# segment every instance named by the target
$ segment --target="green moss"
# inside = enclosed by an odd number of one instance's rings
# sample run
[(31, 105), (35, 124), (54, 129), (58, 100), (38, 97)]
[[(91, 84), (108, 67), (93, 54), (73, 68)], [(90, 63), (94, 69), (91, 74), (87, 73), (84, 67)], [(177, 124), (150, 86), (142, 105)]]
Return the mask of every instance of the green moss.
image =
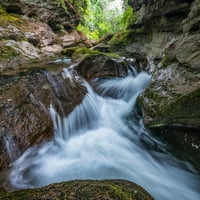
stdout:
[(101, 52), (94, 50), (93, 50), (83, 47), (84, 48), (79, 48), (75, 50), (72, 56), (73, 57), (71, 58), (75, 60), (84, 58), (93, 56), (100, 55), (101, 53)]
[(0, 15), (3, 14), (7, 13), (6, 12), (0, 4)]
[(68, 48), (64, 48), (61, 53), (68, 57), (71, 57), (77, 49), (81, 48), (79, 47), (72, 47)]
[[(72, 59), (76, 60), (80, 60), (81, 59), (90, 57), (100, 55), (104, 55), (112, 59), (120, 59), (120, 56), (118, 54), (114, 53), (106, 53), (95, 50), (89, 49), (84, 47), (82, 48), (75, 48), (75, 50), (72, 55)], [(71, 50), (72, 49), (68, 50), (71, 51)], [(66, 51), (68, 51), (67, 49)]]
[(0, 14), (0, 26), (3, 26), (4, 27), (9, 25), (12, 24), (15, 26), (18, 26), (24, 24), (24, 22), (20, 17), (16, 15), (12, 15), (7, 13), (2, 13), (4, 14)]
[(0, 46), (0, 59), (6, 59), (15, 57), (19, 54), (16, 52), (16, 50), (9, 46)]
[(113, 59), (120, 59), (121, 57), (116, 53), (102, 53), (105, 55)]
[(110, 45), (114, 46), (118, 46), (123, 47), (127, 45), (130, 41), (130, 39), (129, 41), (131, 34), (134, 32), (131, 30), (124, 30), (126, 31), (121, 31), (115, 34), (114, 35), (110, 41), (109, 42)]
[(95, 181), (91, 181), (86, 180), (82, 181), (73, 181), (62, 183), (50, 185), (43, 188), (35, 189), (30, 189), (18, 191), (11, 193), (5, 193), (0, 195), (0, 200), (25, 200), (23, 199), (30, 200), (53, 199), (68, 200), (75, 199), (84, 200), (93, 199), (98, 200), (107, 199), (130, 200), (153, 200), (153, 198), (143, 189), (139, 186), (133, 183), (127, 181), (119, 180)]
[(196, 117), (199, 122), (199, 126), (200, 124), (200, 117), (199, 119), (200, 113), (200, 103), (199, 105), (200, 99), (200, 89), (197, 89), (189, 94), (178, 98), (172, 103), (167, 107), (165, 109), (166, 114), (170, 117), (168, 118), (194, 118)]
[(146, 30), (144, 26), (140, 26), (142, 27), (133, 28), (135, 29), (130, 29), (122, 31), (115, 33), (111, 39), (108, 43), (108, 44), (112, 46), (111, 48), (112, 51), (113, 48), (112, 47), (116, 48), (116, 47), (119, 48), (123, 48), (127, 46), (128, 44), (132, 43), (135, 39), (135, 35), (142, 34), (146, 32)]
[(161, 61), (160, 69), (163, 69), (167, 67), (167, 65), (168, 67), (170, 63), (170, 59), (169, 56), (165, 55), (165, 57), (164, 55)]
[(157, 127), (166, 125), (173, 126), (199, 128), (200, 126), (200, 103), (199, 105), (200, 99), (200, 89), (197, 89), (189, 94), (179, 97), (181, 96), (173, 96), (173, 100), (168, 100), (167, 98), (157, 94), (157, 93), (153, 92), (150, 90), (145, 91), (145, 95), (149, 100), (153, 99), (154, 105), (151, 105), (151, 111), (148, 107), (147, 109), (148, 115), (152, 116), (153, 120), (149, 124), (149, 126), (153, 127)]
[(24, 22), (19, 16), (14, 14), (10, 14), (5, 11), (1, 5), (0, 6), (0, 26), (4, 26), (3, 27), (7, 26), (11, 24), (16, 25), (14, 26), (24, 24)]

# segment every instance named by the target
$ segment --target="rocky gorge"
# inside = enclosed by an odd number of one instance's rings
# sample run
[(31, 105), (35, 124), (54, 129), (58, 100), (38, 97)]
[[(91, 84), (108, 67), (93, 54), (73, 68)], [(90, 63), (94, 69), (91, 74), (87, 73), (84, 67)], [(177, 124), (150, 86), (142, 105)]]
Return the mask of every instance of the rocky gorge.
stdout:
[[(62, 76), (62, 68), (70, 65), (68, 58), (77, 63), (76, 69), (81, 76), (88, 80), (95, 78), (120, 77), (122, 73), (127, 73), (126, 65), (123, 60), (116, 61), (123, 56), (134, 58), (134, 63), (138, 71), (144, 70), (152, 75), (150, 84), (140, 96), (137, 102), (139, 112), (143, 115), (145, 125), (161, 137), (166, 132), (178, 138), (175, 143), (182, 143), (181, 150), (187, 148), (186, 154), (189, 158), (191, 152), (196, 156), (192, 159), (196, 168), (200, 169), (199, 163), (200, 159), (199, 154), (200, 142), (199, 138), (200, 122), (200, 42), (200, 0), (171, 0), (167, 1), (159, 0), (128, 0), (129, 5), (137, 12), (137, 19), (127, 30), (116, 33), (101, 40), (96, 44), (92, 44), (83, 34), (76, 30), (80, 17), (74, 5), (67, 0), (63, 5), (61, 1), (39, 0), (28, 1), (24, 0), (13, 1), (9, 0), (0, 1), (0, 123), (0, 153), (1, 187), (3, 191), (10, 187), (6, 180), (8, 166), (30, 147), (51, 139), (53, 134), (53, 126), (48, 109), (50, 104), (53, 104), (60, 115), (65, 116), (72, 112), (73, 108), (82, 102), (86, 92), (85, 88), (79, 85), (75, 86), (67, 79), (63, 82), (58, 78)], [(49, 191), (48, 187), (31, 191), (27, 197), (26, 191), (0, 194), (0, 199), (34, 199), (53, 199), (153, 199), (144, 190), (125, 181), (107, 182), (89, 182), (62, 183), (57, 185), (48, 186), (51, 192), (55, 187), (55, 193), (42, 197), (43, 191)], [(68, 85), (67, 89), (62, 87), (58, 91), (49, 81), (52, 77), (47, 76), (43, 70), (53, 71), (57, 73), (52, 75), (57, 80), (56, 84), (62, 86), (62, 84)], [(8, 153), (6, 144), (11, 145), (12, 152)], [(79, 190), (71, 192), (72, 185)], [(108, 197), (100, 192), (107, 190)], [(53, 62), (59, 57), (63, 58), (58, 62)], [(97, 191), (93, 195), (92, 187)], [(67, 188), (67, 192), (60, 192)], [(64, 107), (64, 113), (60, 106)]]

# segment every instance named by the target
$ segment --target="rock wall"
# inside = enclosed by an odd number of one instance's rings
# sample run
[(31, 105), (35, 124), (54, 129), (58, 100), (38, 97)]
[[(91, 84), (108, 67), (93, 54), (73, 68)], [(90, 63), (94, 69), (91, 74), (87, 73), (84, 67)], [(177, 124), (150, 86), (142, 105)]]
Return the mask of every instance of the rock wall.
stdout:
[(200, 43), (200, 0), (129, 0), (129, 4), (137, 11), (138, 17), (137, 22), (131, 25), (130, 26), (131, 31), (129, 35), (129, 40), (124, 47), (126, 52), (133, 55), (139, 55), (148, 61), (148, 65), (142, 67), (152, 74), (152, 80), (150, 85), (140, 98), (139, 103), (143, 104), (143, 113), (145, 118), (145, 122), (149, 127), (164, 126), (177, 126), (200, 129)]
[[(79, 22), (79, 16), (73, 6), (69, 1), (53, 0), (0, 0), (0, 148), (0, 170), (8, 166), (11, 161), (15, 159), (29, 147), (35, 144), (39, 143), (52, 136), (53, 132), (53, 126), (49, 115), (48, 108), (52, 100), (55, 99), (55, 90), (51, 88), (45, 75), (39, 69), (33, 70), (38, 67), (37, 62), (44, 62), (55, 57), (61, 52), (63, 48), (81, 44), (85, 45), (86, 38), (83, 34), (76, 31), (76, 27)], [(66, 114), (71, 112), (72, 106), (80, 102), (84, 91), (77, 95), (81, 98), (70, 99), (63, 95), (61, 97), (69, 103), (66, 107)], [(73, 98), (79, 89), (72, 93), (69, 86), (69, 92)], [(8, 146), (6, 150), (6, 145), (10, 145), (11, 152), (9, 156)], [(54, 63), (55, 68), (58, 66)], [(30, 63), (36, 63), (31, 65)]]
[(80, 44), (85, 42), (88, 39), (82, 34), (75, 30), (79, 22), (79, 16), (72, 5), (68, 1), (52, 0), (32, 0), (28, 1), (24, 0), (19, 0), (15, 1), (11, 0), (0, 0), (0, 72), (28, 62), (32, 62), (39, 59), (47, 59), (61, 52), (63, 48)]

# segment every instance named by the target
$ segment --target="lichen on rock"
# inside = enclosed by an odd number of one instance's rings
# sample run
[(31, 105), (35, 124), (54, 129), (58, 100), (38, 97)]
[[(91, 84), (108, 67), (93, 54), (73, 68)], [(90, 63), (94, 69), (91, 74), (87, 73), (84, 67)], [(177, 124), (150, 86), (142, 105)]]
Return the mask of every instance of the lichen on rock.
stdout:
[(73, 200), (89, 200), (87, 199), (96, 200), (100, 200), (104, 199), (111, 200), (149, 200), (153, 200), (153, 197), (149, 194), (141, 187), (135, 184), (128, 181), (120, 180), (106, 180), (100, 181), (84, 180), (79, 180), (75, 181), (72, 181), (54, 184), (38, 189), (30, 189), (13, 192), (5, 193), (0, 194), (0, 200), (22, 200), (26, 199), (27, 200), (32, 200), (34, 197), (34, 200), (58, 199)]

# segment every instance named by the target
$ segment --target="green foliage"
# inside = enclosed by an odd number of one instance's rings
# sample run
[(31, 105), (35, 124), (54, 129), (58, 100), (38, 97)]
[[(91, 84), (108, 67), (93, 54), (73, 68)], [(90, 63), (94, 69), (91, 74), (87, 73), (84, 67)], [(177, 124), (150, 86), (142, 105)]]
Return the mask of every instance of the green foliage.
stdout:
[(132, 30), (122, 30), (124, 31), (117, 32), (112, 38), (109, 42), (110, 45), (114, 46), (123, 47), (127, 45), (130, 40), (129, 39), (133, 32)]
[(128, 6), (128, 0), (124, 0), (122, 3), (121, 8), (119, 7), (113, 6), (113, 9), (111, 9), (112, 5), (117, 0), (87, 0), (81, 1), (71, 0), (71, 3), (76, 6), (82, 17), (79, 26), (76, 28), (87, 35), (89, 39), (98, 39), (101, 37), (105, 36), (107, 34), (116, 32), (120, 30), (124, 30), (128, 27), (131, 22), (132, 24), (134, 20), (136, 20), (135, 16), (133, 15), (133, 11), (131, 7)]
[(65, 3), (65, 0), (60, 0), (61, 5), (63, 9), (64, 9), (67, 14), (68, 12), (68, 10)]

